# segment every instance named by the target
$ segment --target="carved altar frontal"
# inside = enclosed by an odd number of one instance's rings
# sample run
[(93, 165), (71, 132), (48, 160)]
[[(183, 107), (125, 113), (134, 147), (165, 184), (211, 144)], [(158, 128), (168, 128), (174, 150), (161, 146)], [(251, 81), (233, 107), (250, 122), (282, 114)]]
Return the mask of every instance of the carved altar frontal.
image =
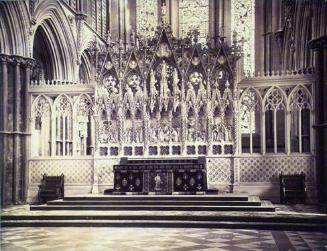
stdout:
[(198, 159), (151, 159), (127, 160), (123, 159), (119, 165), (114, 165), (113, 169), (114, 175), (114, 194), (124, 194), (128, 193), (147, 194), (161, 194), (184, 193), (201, 193), (205, 192), (207, 188), (206, 175), (206, 171), (204, 159)]
[(236, 52), (221, 39), (214, 41), (208, 41), (206, 47), (197, 42), (197, 34), (190, 38), (179, 40), (172, 37), (170, 28), (163, 26), (158, 31), (156, 36), (145, 44), (139, 43), (124, 55), (118, 50), (109, 50), (105, 53), (100, 55), (102, 63), (99, 72), (99, 80), (96, 86), (94, 108), (96, 128), (96, 148), (100, 156), (182, 156), (217, 155), (222, 153), (231, 154), (235, 151), (236, 131), (235, 113), (236, 101), (235, 97), (234, 72), (235, 64), (238, 57)]

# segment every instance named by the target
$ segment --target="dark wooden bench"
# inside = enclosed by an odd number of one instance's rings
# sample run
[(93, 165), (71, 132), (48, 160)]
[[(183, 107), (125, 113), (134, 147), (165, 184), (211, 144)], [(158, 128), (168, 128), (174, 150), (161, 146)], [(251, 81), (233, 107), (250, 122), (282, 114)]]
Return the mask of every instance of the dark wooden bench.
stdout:
[(306, 197), (305, 175), (302, 171), (301, 174), (284, 175), (282, 172), (280, 175), (280, 199), (281, 203), (305, 203)]
[(45, 173), (43, 176), (42, 183), (39, 187), (38, 198), (40, 203), (45, 203), (50, 200), (60, 199), (64, 197), (64, 175), (62, 174), (59, 176), (47, 176)]

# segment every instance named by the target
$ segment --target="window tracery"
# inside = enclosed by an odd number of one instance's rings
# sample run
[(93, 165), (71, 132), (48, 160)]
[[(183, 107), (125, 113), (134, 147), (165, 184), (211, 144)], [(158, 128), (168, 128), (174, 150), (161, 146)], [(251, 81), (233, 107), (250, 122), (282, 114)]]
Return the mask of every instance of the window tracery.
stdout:
[(199, 42), (204, 43), (206, 42), (206, 38), (208, 33), (209, 25), (209, 0), (179, 0), (179, 33), (182, 38), (189, 36), (189, 32), (195, 30), (199, 31)]
[(92, 105), (92, 103), (91, 98), (86, 95), (81, 95), (78, 100), (77, 105), (77, 123), (78, 127), (77, 134), (76, 150), (78, 155), (87, 155), (91, 154), (90, 147), (91, 120), (93, 103)]
[(70, 99), (65, 95), (61, 95), (56, 98), (55, 103), (55, 129), (56, 151), (56, 155), (60, 156), (73, 155), (73, 126), (72, 124), (73, 120), (72, 107)]
[(261, 113), (260, 98), (254, 89), (248, 89), (243, 94), (240, 101), (241, 102), (240, 111), (240, 122), (241, 144), (241, 152), (246, 153), (261, 152), (261, 134), (260, 129), (261, 125), (260, 121), (261, 117)]
[(310, 142), (311, 112), (311, 99), (310, 94), (304, 87), (300, 86), (300, 87), (294, 89), (290, 97), (291, 122), (291, 152), (311, 152), (310, 146)]
[(137, 0), (136, 3), (136, 10), (137, 30), (137, 34), (140, 36), (148, 38), (154, 36), (155, 34), (156, 28), (158, 24), (158, 1), (150, 0)]
[(266, 151), (269, 152), (275, 153), (280, 152), (285, 152), (286, 148), (285, 149), (286, 143), (286, 104), (285, 95), (282, 90), (276, 87), (272, 87), (266, 95), (265, 106), (265, 117)]
[(34, 146), (32, 149), (32, 156), (50, 156), (51, 152), (51, 105), (48, 99), (44, 96), (40, 96), (36, 98), (34, 105), (33, 112), (34, 116), (32, 122), (32, 141)]
[(231, 10), (232, 16), (231, 14), (232, 30), (233, 32), (232, 36), (237, 36), (231, 39), (236, 39), (242, 41), (243, 55), (243, 69), (246, 76), (252, 76), (254, 72), (255, 63), (254, 46), (254, 42), (255, 35), (254, 37), (255, 25), (255, 0), (232, 0), (231, 5)]

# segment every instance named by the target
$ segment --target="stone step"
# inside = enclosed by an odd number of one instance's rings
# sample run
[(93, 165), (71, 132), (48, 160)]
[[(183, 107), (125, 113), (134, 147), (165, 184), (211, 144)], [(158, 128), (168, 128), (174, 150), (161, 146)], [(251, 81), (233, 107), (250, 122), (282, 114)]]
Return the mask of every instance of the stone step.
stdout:
[(186, 205), (193, 206), (191, 205), (213, 206), (260, 206), (262, 202), (258, 201), (206, 201), (176, 200), (121, 200), (101, 200), (97, 201), (93, 200), (78, 200), (74, 201), (60, 200), (56, 200), (54, 201), (50, 201), (46, 204), (51, 205), (107, 205), (122, 205), (120, 206), (127, 205), (170, 205), (174, 206), (181, 205)]
[(180, 221), (176, 220), (172, 221), (162, 220), (158, 221), (140, 220), (48, 220), (44, 221), (36, 220), (2, 220), (2, 227), (147, 227), (151, 228), (155, 227), (166, 228), (213, 228), (236, 229), (251, 229), (272, 230), (295, 231), (326, 231), (326, 225), (322, 224), (311, 224), (295, 223), (267, 222), (254, 221), (243, 223), (245, 222), (231, 221), (196, 221), (192, 220), (184, 221)]
[(127, 200), (129, 201), (134, 200), (153, 200), (157, 201), (162, 200), (167, 200), (180, 201), (178, 200), (187, 201), (248, 201), (249, 197), (245, 195), (106, 195), (92, 196), (89, 195), (85, 196), (66, 196), (62, 199), (65, 201), (79, 201), (83, 200), (92, 201), (104, 201), (123, 200)]
[(192, 205), (177, 205), (179, 206), (171, 205), (150, 205), (152, 206), (146, 205), (34, 205), (29, 207), (31, 211), (40, 210), (127, 210), (150, 211), (240, 211), (263, 212), (275, 212), (275, 207), (267, 205), (263, 206), (214, 206)]
[(36, 214), (18, 215), (2, 215), (1, 219), (5, 221), (21, 221), (28, 220), (32, 221), (34, 220), (38, 221), (57, 220), (137, 220), (160, 221), (166, 220), (167, 221), (220, 221), (243, 222), (273, 222), (288, 223), (325, 224), (327, 227), (327, 216), (315, 215), (316, 216), (278, 214), (271, 212), (261, 212), (256, 214), (243, 212), (233, 212), (229, 213), (223, 212), (195, 212), (189, 211), (187, 212), (171, 211), (160, 212), (156, 211), (135, 212), (131, 211), (121, 211), (113, 213), (109, 210), (106, 214), (101, 214), (97, 211), (77, 211), (76, 213), (71, 211), (61, 211), (50, 214), (46, 211), (41, 211)]

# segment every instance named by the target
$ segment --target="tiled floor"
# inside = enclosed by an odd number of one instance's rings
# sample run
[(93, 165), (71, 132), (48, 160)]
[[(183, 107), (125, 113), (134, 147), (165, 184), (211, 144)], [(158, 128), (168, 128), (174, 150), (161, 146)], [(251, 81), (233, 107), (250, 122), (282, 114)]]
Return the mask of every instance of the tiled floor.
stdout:
[(96, 250), (117, 251), (153, 251), (158, 250), (163, 251), (210, 250), (223, 250), (244, 251), (249, 250), (253, 251), (258, 250), (327, 250), (327, 234), (316, 232), (270, 231), (243, 230), (203, 229), (180, 229), (140, 228), (5, 228), (1, 230), (1, 250), (6, 251), (36, 250), (40, 251), (53, 250), (66, 251), (70, 250), (81, 251), (85, 250), (90, 251)]

